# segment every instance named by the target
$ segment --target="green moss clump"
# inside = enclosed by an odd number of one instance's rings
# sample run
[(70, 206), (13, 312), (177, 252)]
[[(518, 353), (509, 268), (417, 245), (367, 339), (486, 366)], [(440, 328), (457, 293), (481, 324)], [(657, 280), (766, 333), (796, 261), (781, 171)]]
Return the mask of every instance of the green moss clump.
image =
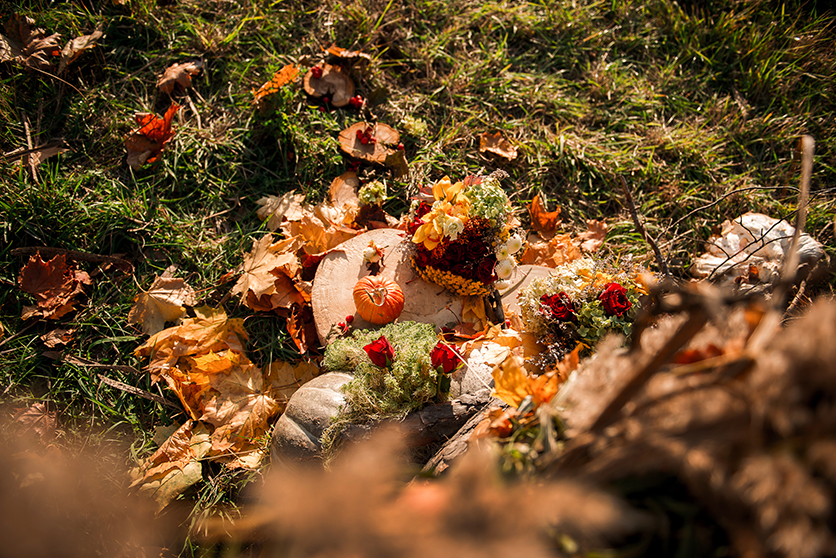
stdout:
[[(411, 411), (421, 408), (437, 396), (437, 372), (431, 366), (430, 352), (438, 340), (433, 325), (414, 322), (402, 322), (387, 325), (378, 330), (357, 330), (349, 337), (335, 340), (326, 350), (322, 366), (329, 370), (353, 373), (356, 378), (343, 387), (346, 397), (346, 404), (335, 422), (363, 423), (388, 418), (401, 418)], [(389, 368), (381, 368), (371, 362), (363, 347), (381, 337), (385, 336), (394, 349), (394, 360)]]

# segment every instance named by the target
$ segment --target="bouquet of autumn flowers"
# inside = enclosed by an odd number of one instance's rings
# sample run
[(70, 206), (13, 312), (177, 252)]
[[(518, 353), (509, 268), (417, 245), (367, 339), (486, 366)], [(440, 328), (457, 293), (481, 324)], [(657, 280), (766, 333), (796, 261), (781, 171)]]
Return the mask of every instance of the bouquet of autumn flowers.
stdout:
[(551, 358), (559, 360), (566, 353), (572, 350), (580, 343), (590, 348), (608, 332), (617, 332), (630, 336), (640, 295), (647, 294), (647, 286), (642, 277), (642, 270), (622, 271), (615, 268), (612, 264), (586, 257), (569, 262), (559, 267), (548, 277), (536, 279), (517, 295), (526, 329), (538, 335), (540, 341), (548, 347)]
[(457, 294), (486, 296), (491, 293), (493, 282), (510, 277), (517, 264), (513, 256), (523, 247), (520, 235), (510, 235), (512, 211), (511, 204), (495, 175), (485, 177), (469, 177), (464, 181), (453, 183), (447, 176), (436, 182), (432, 189), (434, 200), (432, 204), (424, 201), (414, 203), (410, 213), (407, 229), (414, 247), (412, 263), (416, 271), (423, 279), (440, 285)]

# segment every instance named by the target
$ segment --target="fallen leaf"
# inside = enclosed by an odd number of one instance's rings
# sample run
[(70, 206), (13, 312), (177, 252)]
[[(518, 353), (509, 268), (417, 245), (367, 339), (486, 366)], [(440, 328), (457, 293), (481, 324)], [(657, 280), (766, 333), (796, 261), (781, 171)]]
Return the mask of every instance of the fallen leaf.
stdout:
[(595, 252), (602, 246), (606, 237), (608, 227), (606, 223), (602, 221), (592, 220), (587, 220), (588, 231), (578, 234), (578, 239), (582, 240), (581, 249), (586, 252)]
[(268, 196), (260, 198), (256, 203), (261, 206), (257, 211), (258, 218), (262, 220), (269, 219), (267, 223), (267, 228), (274, 233), (278, 229), (283, 221), (300, 221), (304, 212), (305, 194), (296, 194), (295, 191), (291, 191), (281, 196)]
[(81, 271), (78, 275), (68, 264), (65, 256), (61, 253), (45, 263), (38, 254), (31, 257), (21, 272), (18, 281), (21, 289), (34, 296), (37, 302), (37, 307), (24, 307), (22, 314), (23, 319), (38, 316), (50, 319), (56, 319), (73, 310), (73, 298), (83, 291), (82, 284), (89, 284), (89, 276)]
[(580, 258), (582, 254), (569, 233), (556, 235), (548, 241), (543, 240), (540, 236), (535, 233), (531, 233), (528, 237), (525, 251), (520, 259), (520, 264), (540, 265), (555, 268), (566, 263), (574, 260)]
[(726, 352), (721, 348), (712, 343), (709, 343), (702, 347), (682, 350), (675, 355), (672, 360), (676, 364), (690, 364), (711, 358), (714, 358), (722, 355)]
[(558, 373), (548, 373), (535, 377), (527, 375), (523, 367), (523, 360), (519, 357), (512, 354), (503, 362), (494, 368), (492, 374), (495, 384), (493, 395), (516, 409), (528, 395), (532, 396), (532, 401), (536, 407), (551, 400), (557, 392), (560, 381)]
[(329, 197), (332, 206), (342, 211), (351, 207), (357, 207), (361, 204), (358, 195), (358, 190), (360, 186), (360, 181), (355, 171), (347, 171), (334, 179), (329, 187)]
[(485, 132), (479, 136), (480, 142), (479, 151), (482, 153), (489, 152), (511, 161), (517, 157), (517, 148), (514, 146), (499, 132), (492, 134)]
[(271, 272), (277, 269), (284, 269), (289, 276), (295, 276), (298, 269), (298, 263), (295, 253), (277, 253), (272, 249), (273, 243), (273, 238), (272, 234), (267, 234), (254, 243), (251, 252), (244, 257), (244, 261), (239, 269), (242, 275), (231, 291), (232, 295), (242, 295), (247, 296), (248, 291), (253, 293), (256, 298), (266, 295), (272, 295), (277, 293), (277, 287), (276, 282), (278, 277)]
[(274, 362), (269, 364), (264, 372), (264, 377), (265, 383), (269, 385), (271, 390), (282, 409), (284, 409), (289, 399), (297, 389), (315, 377), (319, 375), (320, 369), (316, 363), (302, 361), (295, 364), (287, 362)]
[(565, 381), (568, 377), (570, 373), (578, 368), (580, 363), (580, 351), (587, 346), (582, 343), (578, 343), (574, 349), (568, 354), (563, 357), (560, 362), (556, 363), (555, 368), (559, 375), (560, 379)]
[(60, 345), (66, 345), (71, 339), (76, 329), (57, 328), (39, 337), (47, 348), (54, 348)]
[(49, 443), (53, 437), (57, 423), (56, 413), (50, 410), (48, 404), (43, 402), (37, 402), (17, 413), (14, 418), (15, 423), (22, 428), (21, 434), (31, 431), (35, 433), (42, 443)]
[(338, 227), (329, 223), (327, 224), (317, 217), (310, 213), (305, 213), (300, 221), (287, 223), (281, 228), (289, 238), (299, 236), (304, 242), (303, 248), (306, 253), (312, 255), (321, 254), (336, 247), (345, 241), (355, 236), (361, 232), (347, 227)]
[(288, 64), (274, 74), (272, 78), (261, 86), (257, 90), (253, 89), (254, 101), (258, 108), (262, 108), (265, 98), (277, 92), (286, 85), (295, 81), (298, 76), (300, 70), (293, 64)]
[(359, 51), (353, 51), (339, 47), (334, 42), (328, 49), (324, 49), (327, 54), (334, 57), (340, 61), (352, 65), (360, 62), (365, 65), (371, 62), (372, 56), (366, 53)]
[(314, 350), (318, 345), (318, 336), (311, 307), (309, 305), (301, 306), (296, 305), (291, 309), (291, 313), (287, 320), (287, 329), (290, 336), (300, 353), (305, 353), (310, 350)]
[(229, 349), (244, 354), (244, 343), (248, 337), (243, 325), (243, 318), (230, 319), (222, 308), (216, 309), (206, 306), (194, 308), (196, 317), (184, 319), (180, 325), (168, 328), (152, 336), (133, 352), (138, 356), (151, 356), (149, 367), (153, 373), (174, 367), (180, 357), (193, 356)]
[(281, 407), (274, 397), (270, 386), (265, 384), (261, 370), (253, 364), (247, 367), (239, 367), (228, 373), (210, 376), (210, 382), (215, 394), (206, 404), (201, 418), (216, 427), (211, 436), (212, 446), (212, 455), (243, 451), (257, 446), (257, 440), (267, 433), (271, 425), (271, 420), (280, 413)]
[(480, 330), (485, 328), (488, 322), (485, 306), (484, 298), (475, 294), (474, 296), (462, 296), (462, 306), (461, 321), (465, 323), (474, 323), (475, 329)]
[(559, 217), (560, 213), (560, 207), (552, 212), (547, 212), (543, 203), (541, 201), (538, 193), (533, 199), (529, 207), (529, 212), (533, 229), (545, 239), (551, 238), (555, 233), (557, 228), (561, 222)]
[(314, 77), (312, 70), (308, 70), (303, 79), (303, 87), (306, 93), (311, 96), (317, 98), (328, 97), (331, 106), (338, 108), (348, 105), (350, 98), (354, 96), (355, 87), (353, 82), (346, 72), (344, 72), (340, 66), (325, 64), (322, 67), (322, 72), (320, 77)]
[(161, 74), (158, 77), (156, 86), (162, 93), (171, 94), (176, 86), (182, 91), (192, 87), (191, 79), (201, 71), (203, 63), (199, 61), (197, 62), (190, 62), (174, 64), (170, 66)]
[(141, 324), (143, 334), (152, 335), (163, 330), (165, 322), (174, 322), (181, 318), (185, 313), (184, 305), (193, 306), (196, 302), (195, 291), (181, 278), (176, 278), (172, 276), (173, 267), (166, 270), (162, 276), (155, 276), (155, 280), (147, 292), (143, 291), (134, 298), (134, 304), (128, 315), (128, 324)]
[(61, 75), (69, 64), (73, 63), (84, 51), (96, 45), (96, 41), (103, 36), (101, 23), (92, 34), (80, 36), (68, 42), (61, 51), (60, 56), (59, 68), (56, 74)]
[(0, 61), (16, 61), (27, 68), (43, 70), (49, 70), (52, 64), (52, 58), (60, 54), (61, 49), (58, 43), (60, 35), (56, 33), (48, 37), (42, 29), (30, 29), (35, 24), (34, 20), (24, 15), (14, 13), (4, 25), (6, 36), (0, 35)]
[(194, 421), (189, 421), (182, 426), (137, 470), (133, 474), (134, 480), (130, 487), (137, 487), (137, 492), (153, 498), (157, 503), (157, 510), (161, 511), (179, 495), (202, 479), (202, 465), (200, 460), (204, 458), (210, 449), (209, 432), (207, 427)]
[(180, 107), (173, 103), (162, 118), (150, 113), (138, 113), (135, 117), (136, 121), (140, 128), (129, 135), (124, 141), (128, 154), (128, 164), (136, 170), (146, 163), (152, 163), (156, 161), (164, 148), (174, 135), (171, 125), (173, 117)]

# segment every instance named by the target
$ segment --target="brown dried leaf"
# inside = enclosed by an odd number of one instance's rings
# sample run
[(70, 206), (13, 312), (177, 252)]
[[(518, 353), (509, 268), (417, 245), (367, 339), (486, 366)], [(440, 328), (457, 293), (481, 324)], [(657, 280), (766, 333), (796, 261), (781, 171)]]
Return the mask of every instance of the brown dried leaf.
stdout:
[(492, 134), (485, 132), (479, 136), (480, 142), (479, 151), (482, 153), (489, 152), (511, 161), (517, 157), (517, 148), (514, 146), (499, 132)]
[(17, 413), (14, 418), (17, 425), (23, 428), (23, 433), (30, 430), (35, 433), (42, 443), (48, 443), (52, 438), (54, 434), (57, 422), (56, 412), (50, 410), (48, 404), (43, 402), (37, 402)]
[(163, 93), (171, 94), (177, 85), (182, 92), (191, 87), (191, 79), (201, 71), (203, 63), (199, 61), (197, 62), (190, 62), (175, 64), (168, 67), (163, 73), (158, 76), (157, 87)]
[(38, 255), (32, 257), (23, 269), (18, 279), (21, 289), (34, 296), (37, 302), (37, 307), (24, 307), (22, 314), (22, 319), (38, 316), (50, 319), (56, 319), (73, 310), (73, 297), (83, 291), (82, 283), (89, 284), (89, 276), (83, 272), (75, 272), (68, 264), (65, 256), (61, 253), (45, 263)]
[(602, 246), (606, 237), (608, 227), (606, 223), (602, 221), (592, 220), (587, 220), (588, 231), (578, 234), (578, 239), (582, 240), (581, 249), (586, 252), (595, 252)]
[(529, 212), (531, 219), (533, 229), (537, 232), (544, 238), (551, 238), (555, 233), (557, 228), (561, 223), (560, 216), (560, 207), (552, 212), (547, 212), (543, 203), (541, 201), (538, 193), (533, 199), (529, 208)]
[(274, 232), (280, 228), (283, 221), (299, 221), (304, 213), (305, 194), (295, 194), (295, 191), (291, 191), (281, 196), (268, 196), (260, 198), (256, 203), (261, 206), (257, 211), (257, 215), (262, 221), (269, 218), (267, 225), (268, 229)]
[(66, 345), (71, 340), (73, 335), (76, 330), (74, 329), (57, 328), (39, 337), (47, 348), (54, 348), (60, 345)]
[(184, 305), (193, 306), (196, 302), (195, 291), (181, 278), (172, 277), (173, 266), (164, 272), (162, 276), (156, 277), (148, 292), (142, 292), (135, 297), (133, 306), (128, 314), (128, 324), (140, 324), (144, 334), (152, 335), (162, 331), (166, 322), (174, 322), (181, 318), (185, 313)]
[(352, 51), (337, 46), (335, 42), (328, 49), (323, 49), (327, 54), (336, 58), (340, 61), (352, 65), (359, 63), (366, 65), (371, 62), (373, 56), (359, 51)]
[(481, 330), (485, 328), (488, 323), (484, 298), (475, 294), (474, 296), (462, 296), (462, 306), (461, 321), (467, 323), (473, 323), (476, 330)]
[(276, 280), (277, 276), (270, 272), (277, 269), (284, 269), (291, 276), (295, 276), (298, 269), (298, 264), (295, 254), (289, 253), (278, 253), (273, 250), (273, 235), (267, 234), (254, 243), (251, 252), (244, 257), (244, 261), (239, 269), (243, 274), (231, 291), (232, 295), (240, 294), (246, 296), (248, 291), (252, 291), (256, 298), (266, 295), (276, 294), (277, 290)]
[(55, 34), (47, 37), (42, 29), (31, 29), (35, 22), (29, 17), (19, 14), (15, 14), (4, 25), (6, 33), (4, 40), (0, 42), (0, 60), (7, 61), (15, 60), (28, 68), (32, 68), (47, 71), (51, 66), (51, 59), (61, 53), (61, 49), (58, 43), (61, 35)]
[(92, 34), (80, 36), (71, 40), (67, 43), (61, 51), (61, 56), (58, 69), (57, 74), (61, 75), (69, 64), (73, 63), (84, 51), (96, 45), (96, 41), (103, 36), (102, 25), (100, 24)]
[(348, 105), (350, 98), (354, 96), (355, 90), (354, 84), (350, 77), (339, 66), (335, 66), (325, 63), (322, 67), (322, 74), (320, 78), (314, 78), (311, 69), (305, 75), (303, 79), (303, 88), (307, 94), (317, 98), (328, 97), (332, 106), (338, 108)]
[(304, 353), (310, 350), (315, 350), (319, 343), (318, 336), (312, 310), (308, 304), (304, 306), (295, 306), (291, 309), (291, 313), (286, 322), (288, 332), (300, 353)]
[(340, 210), (344, 210), (349, 207), (357, 207), (361, 204), (357, 193), (360, 186), (360, 181), (355, 171), (347, 171), (334, 179), (329, 188), (329, 196), (332, 206)]

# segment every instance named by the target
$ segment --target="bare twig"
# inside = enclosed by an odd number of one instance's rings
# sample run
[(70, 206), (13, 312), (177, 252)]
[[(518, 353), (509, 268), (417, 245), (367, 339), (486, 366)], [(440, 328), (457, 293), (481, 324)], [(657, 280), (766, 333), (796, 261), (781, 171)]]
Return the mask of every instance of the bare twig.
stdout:
[(183, 411), (180, 407), (172, 402), (160, 396), (110, 378), (97, 372), (97, 377), (105, 384), (127, 393), (147, 399), (176, 410)]
[(123, 265), (133, 269), (133, 265), (127, 260), (118, 257), (101, 255), (65, 249), (48, 247), (19, 247), (11, 250), (11, 254), (17, 256), (23, 256), (39, 254), (44, 257), (48, 257), (63, 254), (69, 258), (77, 261), (104, 262)]
[(797, 190), (796, 188), (783, 186), (757, 186), (753, 187), (749, 187), (733, 190), (721, 196), (712, 202), (699, 207), (693, 210), (675, 222), (666, 229), (671, 230), (683, 221), (700, 212), (715, 206), (725, 199), (735, 194), (748, 191), (763, 190), (788, 190), (786, 189)]
[(648, 234), (638, 215), (633, 198), (626, 181), (623, 176), (619, 176), (628, 206), (630, 212), (636, 227), (641, 236), (650, 246), (654, 253), (661, 272), (666, 276), (670, 276), (669, 270), (665, 260), (662, 255), (655, 240)]
[[(24, 127), (28, 150), (34, 150), (34, 145), (32, 140), (29, 120), (27, 115), (21, 110), (21, 120)], [(35, 183), (38, 183), (38, 179), (36, 170), (36, 166), (32, 157), (28, 157), (27, 162), (32, 178)]]

